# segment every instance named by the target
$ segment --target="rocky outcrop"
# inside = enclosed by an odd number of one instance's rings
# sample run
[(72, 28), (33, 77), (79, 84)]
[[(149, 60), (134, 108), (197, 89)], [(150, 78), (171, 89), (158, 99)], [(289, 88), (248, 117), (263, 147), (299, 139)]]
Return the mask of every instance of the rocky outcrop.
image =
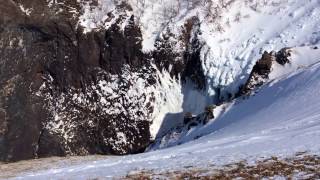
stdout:
[(275, 55), (275, 59), (277, 63), (283, 66), (284, 65), (291, 62), (290, 61), (290, 60), (287, 58), (291, 56), (291, 51), (293, 51), (289, 48), (284, 48), (282, 49), (278, 52)]
[(186, 31), (185, 49), (178, 54), (169, 46), (166, 37), (169, 33), (159, 38), (157, 48), (154, 52), (143, 53), (141, 44), (142, 38), (140, 28), (135, 22), (135, 17), (125, 13), (130, 10), (130, 6), (121, 3), (117, 8), (118, 16), (108, 14), (114, 23), (107, 29), (102, 29), (88, 33), (84, 33), (80, 26), (77, 26), (77, 13), (81, 13), (78, 1), (74, 0), (60, 2), (54, 1), (38, 1), (34, 0), (20, 1), (6, 0), (0, 4), (0, 161), (14, 161), (39, 157), (73, 155), (102, 154), (125, 154), (142, 152), (150, 144), (150, 125), (154, 108), (154, 91), (158, 77), (156, 73), (157, 69), (165, 69), (174, 77), (182, 76), (184, 80), (190, 79), (197, 84), (199, 89), (206, 87), (199, 57), (199, 49), (201, 45), (196, 38), (191, 40), (191, 33), (198, 33), (194, 30), (197, 25), (196, 20), (192, 21)]
[[(196, 17), (192, 17), (184, 24), (183, 28), (182, 35), (178, 36), (170, 32), (170, 28), (164, 33), (163, 33), (161, 38), (158, 39), (155, 44), (156, 49), (152, 53), (152, 57), (159, 70), (165, 69), (170, 71), (171, 76), (176, 77), (180, 76), (183, 82), (190, 80), (196, 85), (197, 89), (204, 89), (206, 86), (206, 81), (202, 67), (200, 56), (200, 52), (203, 45), (203, 43), (199, 41), (198, 36), (200, 32), (200, 20)], [(181, 48), (178, 51), (176, 48), (177, 46)]]
[(251, 93), (254, 89), (260, 86), (269, 79), (269, 75), (272, 70), (272, 65), (276, 63), (277, 64), (279, 64), (283, 66), (288, 63), (290, 63), (289, 57), (291, 56), (291, 52), (290, 48), (284, 48), (277, 52), (271, 52), (269, 53), (265, 51), (262, 56), (260, 60), (258, 60), (253, 68), (247, 81), (245, 85), (241, 87), (240, 88), (239, 92), (237, 95), (237, 97)]
[(250, 93), (253, 89), (257, 87), (262, 85), (268, 78), (269, 74), (271, 71), (271, 69), (273, 61), (275, 61), (275, 55), (274, 57), (273, 53), (269, 53), (265, 51), (263, 54), (261, 59), (257, 61), (250, 74), (248, 79), (246, 83), (243, 87), (240, 87), (240, 90), (238, 95), (236, 96), (239, 96)]

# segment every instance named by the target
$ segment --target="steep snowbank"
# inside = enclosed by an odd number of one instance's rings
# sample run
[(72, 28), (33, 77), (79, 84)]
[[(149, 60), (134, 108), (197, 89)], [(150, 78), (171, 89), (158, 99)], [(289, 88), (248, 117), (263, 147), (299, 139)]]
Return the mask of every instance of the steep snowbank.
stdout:
[(51, 177), (59, 178), (82, 179), (101, 177), (108, 178), (126, 174), (130, 171), (135, 171), (144, 169), (149, 170), (162, 171), (182, 168), (188, 166), (204, 167), (211, 165), (222, 165), (227, 163), (244, 159), (248, 160), (257, 158), (273, 156), (287, 156), (299, 152), (305, 151), (320, 154), (320, 146), (319, 142), (320, 136), (320, 102), (319, 98), (320, 80), (320, 64), (318, 63), (305, 69), (300, 69), (291, 74), (276, 80), (261, 87), (259, 93), (245, 100), (235, 100), (229, 107), (226, 112), (214, 121), (201, 128), (191, 130), (184, 140), (190, 140), (200, 135), (207, 134), (207, 135), (198, 139), (182, 145), (157, 151), (136, 155), (118, 157), (114, 157), (104, 160), (81, 164), (75, 166), (67, 167), (62, 165), (61, 168), (37, 172), (31, 172), (21, 175), (20, 177), (32, 179), (41, 179)]

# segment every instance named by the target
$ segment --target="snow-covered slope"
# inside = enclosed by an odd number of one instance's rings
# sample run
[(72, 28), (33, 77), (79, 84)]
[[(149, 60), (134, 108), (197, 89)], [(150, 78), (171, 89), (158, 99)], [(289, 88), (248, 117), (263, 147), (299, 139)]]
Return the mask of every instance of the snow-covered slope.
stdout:
[[(279, 79), (287, 77), (291, 73), (295, 72), (295, 71), (304, 69), (315, 64), (320, 62), (320, 51), (317, 46), (305, 46), (301, 47), (290, 48), (283, 50), (288, 53), (288, 57), (283, 57), (289, 61), (285, 64), (281, 65), (274, 59), (270, 56), (271, 60), (270, 61), (271, 67), (270, 74), (266, 75), (269, 77), (266, 79), (261, 79), (261, 82), (257, 82), (257, 86), (256, 88), (253, 84), (253, 89), (249, 91), (249, 94), (254, 94), (254, 93), (260, 85), (258, 85), (260, 83), (273, 83), (279, 80)], [(152, 150), (161, 149), (169, 147), (178, 145), (192, 140), (212, 132), (215, 128), (212, 131), (211, 126), (207, 126), (203, 127), (202, 123), (196, 122), (197, 126), (190, 130), (188, 124), (181, 126), (176, 126), (166, 133), (163, 137), (159, 137), (149, 148), (148, 151)], [(233, 103), (226, 102), (215, 108), (214, 116), (217, 117), (224, 116), (226, 111), (233, 106)], [(260, 77), (251, 77), (253, 81), (258, 81), (254, 79)], [(231, 121), (228, 117), (225, 121)], [(210, 121), (216, 121), (215, 119)], [(217, 122), (213, 122), (214, 124)]]
[[(213, 164), (217, 166), (244, 159), (248, 160), (252, 160), (263, 157), (278, 156), (286, 157), (296, 153), (305, 151), (318, 154), (320, 153), (320, 146), (319, 142), (320, 136), (320, 78), (320, 64), (316, 63), (308, 67), (304, 67), (282, 76), (268, 83), (261, 87), (258, 93), (246, 99), (238, 99), (231, 103), (222, 115), (205, 126), (200, 128), (191, 130), (184, 140), (190, 140), (205, 134), (207, 135), (185, 144), (165, 149), (142, 154), (119, 157), (111, 157), (105, 160), (91, 162), (69, 167), (61, 166), (60, 168), (36, 172), (29, 172), (21, 175), (20, 177), (32, 179), (55, 178), (85, 179), (98, 177), (107, 178), (124, 175), (130, 171), (147, 170), (163, 171), (167, 170), (178, 169), (189, 166), (198, 167), (205, 167)], [(305, 62), (308, 58), (303, 60), (294, 58)]]

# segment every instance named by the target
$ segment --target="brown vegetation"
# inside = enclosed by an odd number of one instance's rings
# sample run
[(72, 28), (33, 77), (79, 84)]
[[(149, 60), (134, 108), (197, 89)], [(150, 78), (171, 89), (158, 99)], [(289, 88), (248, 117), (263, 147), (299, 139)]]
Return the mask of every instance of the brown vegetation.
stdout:
[(320, 179), (320, 156), (316, 155), (310, 155), (303, 153), (297, 153), (295, 157), (282, 159), (283, 158), (273, 157), (258, 161), (253, 165), (249, 165), (246, 161), (242, 161), (235, 163), (226, 165), (220, 168), (215, 166), (210, 166), (206, 168), (200, 168), (192, 167), (186, 168), (182, 170), (177, 170), (158, 173), (153, 171), (143, 171), (136, 173), (129, 174), (123, 179), (158, 179), (156, 178), (165, 179), (202, 179), (206, 180), (208, 179), (212, 180), (219, 179), (231, 179), (238, 178), (249, 179), (253, 179), (272, 178), (277, 176), (284, 177), (290, 179), (294, 177), (301, 179)]

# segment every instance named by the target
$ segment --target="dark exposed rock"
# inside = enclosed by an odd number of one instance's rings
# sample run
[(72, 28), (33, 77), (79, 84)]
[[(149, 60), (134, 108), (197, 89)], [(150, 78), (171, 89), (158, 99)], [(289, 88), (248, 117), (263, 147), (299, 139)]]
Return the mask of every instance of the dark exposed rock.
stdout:
[(279, 64), (284, 65), (288, 63), (290, 63), (289, 59), (287, 58), (291, 56), (291, 52), (290, 48), (284, 48), (282, 49), (278, 52), (277, 52), (275, 56), (276, 56), (276, 60)]
[[(55, 136), (64, 134), (60, 149), (54, 148), (58, 145), (53, 145), (52, 149), (63, 150), (65, 154), (72, 154), (83, 155), (96, 153), (107, 154), (119, 154), (136, 153), (148, 145), (150, 137), (149, 130), (149, 117), (141, 102), (147, 102), (150, 100), (147, 94), (137, 94), (133, 97), (126, 94), (133, 86), (134, 79), (133, 74), (144, 74), (140, 70), (148, 64), (141, 51), (141, 34), (138, 28), (135, 28), (132, 16), (131, 21), (123, 34), (116, 24), (105, 32), (95, 32), (84, 35), (79, 34), (76, 46), (73, 45), (72, 41), (60, 42), (61, 45), (67, 44), (67, 47), (63, 47), (64, 51), (61, 51), (61, 58), (68, 56), (68, 60), (56, 60), (47, 65), (45, 86), (39, 93), (46, 95), (47, 109), (53, 108), (51, 115), (54, 119), (46, 123), (46, 129), (55, 132), (49, 136), (43, 136), (43, 138), (48, 138), (55, 142)], [(148, 69), (150, 76), (145, 76), (146, 79), (152, 79), (152, 69)], [(113, 84), (114, 87), (107, 92), (103, 89)], [(47, 149), (47, 144), (39, 143), (39, 152), (43, 146)], [(70, 52), (77, 52), (77, 54), (65, 54), (70, 46)], [(134, 101), (130, 98), (139, 98), (140, 101)], [(39, 155), (47, 156), (44, 152)], [(129, 67), (128, 69), (124, 70), (125, 67)], [(146, 84), (149, 86), (153, 84)]]
[(271, 71), (272, 61), (273, 61), (273, 57), (272, 53), (264, 52), (264, 54), (263, 54), (261, 59), (258, 61), (257, 62), (254, 67), (252, 71), (253, 73), (257, 73), (257, 74), (262, 76), (264, 77), (268, 77), (268, 75)]
[(58, 156), (63, 156), (67, 155), (66, 151), (64, 148), (63, 144), (63, 140), (59, 135), (53, 134), (46, 129), (43, 129), (40, 133), (39, 141), (38, 142), (35, 156), (38, 157)]
[[(24, 23), (23, 16), (17, 9), (15, 3), (11, 1), (6, 1), (1, 3), (0, 8), (0, 26), (2, 30), (0, 33), (0, 87), (0, 104), (1, 114), (0, 124), (2, 131), (0, 139), (0, 160), (17, 160), (29, 158), (33, 158), (36, 148), (37, 142), (39, 138), (39, 132), (41, 128), (41, 119), (45, 117), (47, 111), (43, 109), (43, 102), (30, 91), (36, 90), (39, 86), (41, 80), (38, 76), (38, 68), (39, 62), (34, 59), (37, 56), (42, 56), (41, 49), (37, 48), (39, 44), (32, 43), (34, 34), (22, 28), (19, 24)], [(31, 45), (23, 48), (22, 45), (28, 43)]]
[(240, 88), (239, 92), (236, 97), (238, 97), (242, 95), (249, 94), (254, 89), (257, 87), (261, 86), (265, 81), (269, 79), (269, 75), (271, 71), (272, 65), (273, 63), (277, 63), (283, 66), (284, 65), (288, 63), (290, 63), (289, 57), (291, 56), (291, 49), (289, 48), (284, 48), (277, 52), (278, 53), (273, 52), (267, 53), (269, 52), (264, 52), (261, 59), (257, 61), (245, 85), (241, 87)]
[[(198, 37), (200, 25), (199, 19), (196, 17), (191, 17), (186, 23), (183, 28), (183, 32), (181, 37), (177, 37), (168, 29), (166, 33), (162, 35), (162, 38), (158, 39), (155, 44), (156, 48), (152, 55), (156, 65), (160, 70), (164, 69), (169, 70), (170, 74), (175, 77), (181, 76), (181, 80), (184, 82), (190, 79), (197, 87), (197, 89), (204, 89), (206, 86), (206, 82), (201, 63), (200, 56), (200, 52), (203, 44), (199, 41)], [(184, 51), (180, 52), (173, 51), (178, 43), (182, 43)]]
[(206, 81), (202, 67), (200, 56), (201, 49), (203, 45), (200, 41), (199, 42), (198, 36), (200, 33), (200, 22), (198, 18), (196, 17), (192, 17), (194, 18), (189, 19), (185, 25), (185, 30), (186, 32), (184, 33), (185, 37), (186, 51), (184, 54), (184, 60), (186, 64), (184, 70), (183, 74), (182, 79), (185, 80), (188, 78), (194, 82), (197, 86), (198, 89), (204, 89), (206, 86)]
[(269, 74), (271, 71), (271, 69), (273, 61), (275, 61), (275, 57), (273, 53), (269, 53), (265, 51), (263, 54), (261, 59), (257, 61), (250, 74), (248, 79), (246, 83), (243, 87), (240, 87), (239, 93), (236, 95), (239, 96), (250, 93), (254, 88), (259, 86), (262, 85), (265, 80), (268, 79)]
[[(131, 71), (126, 75), (137, 74), (143, 74), (142, 67), (148, 65), (146, 59), (141, 51), (141, 32), (134, 22), (134, 17), (129, 18), (129, 23), (122, 33), (116, 23), (110, 30), (84, 34), (74, 26), (75, 22), (66, 14), (55, 14), (51, 9), (47, 12), (48, 8), (46, 4), (38, 1), (6, 1), (0, 5), (0, 25), (1, 29), (0, 40), (0, 75), (0, 160), (9, 161), (56, 155), (77, 154), (81, 155), (98, 153), (105, 154), (118, 154), (137, 153), (144, 149), (149, 143), (149, 117), (143, 112), (142, 101), (149, 101), (147, 94), (139, 94), (141, 101), (131, 102), (127, 99), (126, 93), (132, 86), (128, 76), (122, 78), (124, 65), (129, 65)], [(108, 99), (107, 94), (103, 94), (99, 83), (116, 81), (110, 79), (112, 75), (117, 76), (117, 90), (115, 99)], [(105, 98), (105, 102), (119, 103), (123, 109), (119, 112), (106, 114), (105, 109), (112, 108), (100, 102)], [(19, 11), (18, 3), (35, 8), (29, 17)], [(143, 77), (154, 83), (152, 69), (146, 68), (150, 75)], [(77, 102), (76, 95), (80, 96), (84, 102)], [(37, 15), (37, 13), (45, 13), (44, 17)], [(132, 115), (121, 111), (132, 111)]]
[[(79, 9), (79, 5), (76, 0), (64, 1), (64, 5), (55, 3), (48, 5), (47, 1), (27, 0), (6, 0), (0, 3), (0, 161), (14, 161), (39, 157), (73, 155), (102, 154), (125, 154), (142, 152), (150, 142), (150, 134), (149, 127), (155, 98), (151, 87), (157, 82), (156, 69), (150, 64), (154, 62), (159, 69), (169, 71), (171, 75), (177, 77), (181, 74), (183, 80), (189, 79), (196, 83), (199, 89), (206, 87), (199, 57), (201, 44), (196, 38), (198, 22), (194, 18), (186, 27), (184, 51), (177, 53), (173, 50), (173, 43), (167, 39), (171, 37), (170, 32), (159, 39), (156, 50), (147, 54), (142, 53), (142, 37), (140, 29), (136, 24), (134, 15), (129, 17), (124, 13), (117, 17), (110, 14), (110, 18), (117, 18), (110, 28), (83, 34), (81, 27), (76, 26), (78, 18), (69, 13), (69, 8)], [(20, 5), (33, 10), (27, 15), (19, 9)], [(129, 6), (121, 3), (118, 8), (130, 10)], [(123, 30), (119, 27), (128, 22)], [(137, 85), (136, 81), (143, 82)]]

